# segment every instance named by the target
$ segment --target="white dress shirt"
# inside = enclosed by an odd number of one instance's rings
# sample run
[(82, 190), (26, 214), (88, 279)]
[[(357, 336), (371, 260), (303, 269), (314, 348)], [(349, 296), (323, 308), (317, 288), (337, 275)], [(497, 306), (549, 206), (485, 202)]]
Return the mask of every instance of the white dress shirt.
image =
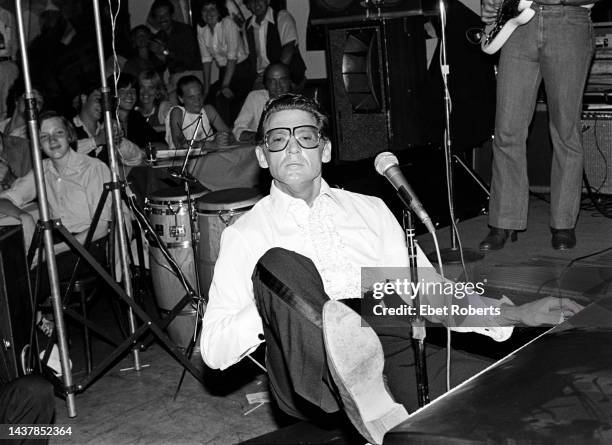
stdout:
[[(267, 57), (267, 47), (266, 49), (268, 23), (275, 23), (273, 10), (269, 7), (265, 17), (259, 25), (257, 22), (255, 16), (251, 16), (247, 25), (247, 30), (249, 26), (254, 27), (255, 45), (258, 50), (257, 59), (257, 73), (263, 72), (270, 62)], [(292, 15), (287, 10), (280, 10), (277, 15), (278, 21), (277, 26), (282, 47), (291, 42), (298, 42), (296, 22)]]
[[(224, 369), (236, 363), (253, 350), (263, 341), (262, 322), (255, 305), (251, 277), (257, 261), (272, 247), (279, 247), (296, 252), (311, 259), (321, 275), (326, 293), (333, 299), (360, 298), (369, 286), (361, 286), (361, 267), (406, 267), (408, 262), (404, 233), (392, 213), (380, 199), (329, 187), (323, 180), (320, 193), (310, 208), (303, 200), (291, 197), (272, 185), (270, 195), (262, 199), (248, 212), (222, 232), (220, 249), (209, 294), (209, 301), (203, 320), (201, 351), (205, 363), (212, 368)], [(493, 322), (490, 328), (461, 328), (480, 332), (502, 341), (511, 335), (512, 328), (500, 328)], [(422, 251), (418, 249), (417, 261), (421, 270), (431, 265)]]
[(215, 25), (213, 32), (208, 25), (197, 27), (197, 34), (200, 51), (203, 63), (211, 62), (214, 59), (220, 67), (225, 67), (228, 60), (235, 60), (239, 63), (243, 62), (248, 56), (245, 47), (239, 28), (233, 20), (229, 17), (225, 17)]
[(238, 116), (234, 122), (233, 133), (237, 141), (240, 140), (240, 136), (244, 130), (256, 132), (259, 124), (260, 119), (266, 103), (269, 99), (269, 93), (267, 89), (253, 90), (248, 94)]

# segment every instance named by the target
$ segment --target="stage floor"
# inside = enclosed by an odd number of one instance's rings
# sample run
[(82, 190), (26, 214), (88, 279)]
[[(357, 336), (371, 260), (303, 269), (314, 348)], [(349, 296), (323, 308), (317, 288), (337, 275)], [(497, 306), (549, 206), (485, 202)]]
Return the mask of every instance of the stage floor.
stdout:
[[(248, 403), (246, 395), (266, 391), (266, 375), (247, 359), (224, 373), (206, 370), (204, 387), (188, 374), (175, 401), (173, 397), (182, 369), (160, 346), (154, 345), (140, 354), (142, 363), (150, 365), (139, 372), (120, 370), (132, 366), (131, 355), (128, 355), (83, 393), (76, 396), (77, 418), (68, 419), (64, 400), (57, 399), (57, 424), (72, 425), (72, 437), (52, 439), (50, 443), (107, 444), (167, 444), (234, 444), (278, 429), (289, 424), (268, 402), (261, 405)], [(569, 251), (554, 251), (550, 245), (548, 203), (531, 197), (528, 231), (520, 234), (517, 242), (508, 244), (502, 251), (488, 253), (482, 260), (468, 265), (468, 274), (488, 276), (491, 292), (507, 295), (518, 303), (543, 295), (564, 292), (586, 304), (598, 295), (609, 292), (607, 284), (612, 274), (612, 220), (583, 210), (577, 228), (578, 247)], [(478, 244), (487, 232), (485, 215), (458, 223), (463, 247), (477, 249)], [(76, 383), (82, 378), (82, 355), (78, 347), (80, 332), (74, 327), (72, 356)], [(426, 253), (432, 250), (433, 244), (430, 235), (421, 235), (418, 242)], [(446, 277), (461, 278), (461, 266), (445, 266)], [(438, 236), (442, 248), (450, 245), (449, 229), (441, 229)], [(101, 360), (108, 347), (95, 340), (96, 350), (94, 359)], [(567, 272), (563, 270), (573, 259), (602, 251), (599, 255), (575, 263)], [(114, 329), (112, 317), (103, 316), (110, 329)], [(553, 281), (562, 274), (562, 286)], [(491, 346), (483, 345), (481, 353)]]

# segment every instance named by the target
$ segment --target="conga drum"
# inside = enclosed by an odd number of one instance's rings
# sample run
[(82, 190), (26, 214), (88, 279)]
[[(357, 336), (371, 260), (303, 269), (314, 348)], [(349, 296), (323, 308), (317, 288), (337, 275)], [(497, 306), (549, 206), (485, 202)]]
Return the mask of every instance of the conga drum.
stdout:
[[(194, 206), (195, 201), (207, 192), (201, 188), (193, 192), (189, 203), (182, 186), (159, 190), (153, 192), (146, 202), (145, 209), (152, 227), (168, 249), (169, 253), (176, 262), (192, 287), (196, 289), (195, 269), (192, 245), (191, 225), (189, 219), (189, 205)], [(157, 303), (162, 313), (169, 313), (187, 292), (173, 271), (169, 263), (159, 248), (151, 245), (149, 252), (151, 276)], [(196, 321), (196, 310), (188, 303), (168, 326), (168, 334), (178, 347), (184, 348), (188, 346), (193, 335)]]
[(251, 188), (235, 188), (212, 192), (205, 195), (197, 201), (197, 209), (200, 233), (199, 252), (199, 263), (200, 279), (203, 293), (207, 293), (210, 287), (214, 270), (214, 266), (219, 254), (221, 234), (226, 227), (232, 224), (241, 216), (253, 207), (262, 197), (257, 189)]

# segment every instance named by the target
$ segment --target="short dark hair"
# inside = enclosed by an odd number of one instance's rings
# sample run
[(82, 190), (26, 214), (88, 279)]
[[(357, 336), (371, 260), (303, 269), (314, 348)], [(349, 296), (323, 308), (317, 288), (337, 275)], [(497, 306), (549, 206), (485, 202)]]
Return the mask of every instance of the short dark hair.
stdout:
[(325, 139), (329, 139), (329, 121), (327, 116), (323, 112), (319, 103), (315, 100), (299, 94), (295, 94), (287, 93), (270, 100), (266, 104), (261, 116), (258, 127), (256, 140), (259, 145), (263, 144), (265, 133), (264, 129), (265, 123), (270, 116), (277, 112), (285, 110), (301, 110), (310, 113), (316, 120), (316, 124), (320, 131), (321, 137)]
[(184, 93), (183, 88), (187, 85), (191, 83), (198, 83), (203, 90), (203, 84), (201, 80), (197, 77), (193, 75), (187, 75), (180, 78), (177, 83), (176, 90), (178, 97), (182, 97)]
[[(117, 84), (116, 86), (117, 90), (124, 88), (131, 87), (135, 88), (138, 93), (139, 87), (139, 83), (136, 77), (131, 74), (126, 72), (122, 72), (117, 80)], [(112, 89), (112, 82), (111, 87)]]
[(163, 7), (167, 7), (171, 16), (173, 16), (175, 11), (174, 6), (169, 0), (155, 0), (152, 5), (150, 9), (151, 14), (154, 14), (156, 10)]
[(65, 117), (57, 112), (53, 110), (48, 110), (41, 113), (39, 117), (39, 128), (45, 120), (55, 118), (59, 118), (63, 124), (66, 129), (68, 136), (68, 142), (72, 149), (76, 149), (77, 137), (76, 131), (74, 125)]
[(219, 18), (222, 19), (229, 16), (229, 12), (225, 4), (225, 0), (202, 0), (198, 11), (197, 24), (203, 28), (206, 24), (202, 18), (202, 10), (205, 5), (211, 4), (215, 5), (219, 13)]
[(263, 73), (263, 79), (264, 83), (267, 81), (269, 74), (273, 69), (280, 68), (284, 69), (286, 72), (288, 77), (290, 77), (290, 71), (289, 66), (285, 64), (282, 62), (277, 62), (273, 63), (270, 63), (265, 69)]

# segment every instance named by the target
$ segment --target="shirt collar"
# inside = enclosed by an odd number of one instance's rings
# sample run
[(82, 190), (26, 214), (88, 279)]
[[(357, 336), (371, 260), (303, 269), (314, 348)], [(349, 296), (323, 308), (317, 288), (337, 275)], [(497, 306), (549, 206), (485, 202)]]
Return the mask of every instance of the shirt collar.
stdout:
[(77, 154), (72, 148), (69, 148), (67, 155), (68, 156), (68, 160), (66, 168), (61, 175), (51, 160), (48, 165), (49, 167), (49, 171), (59, 177), (66, 176), (73, 173), (79, 173), (83, 169), (81, 165), (83, 161), (82, 157)]
[[(264, 18), (261, 23), (256, 26), (262, 26), (267, 22), (274, 24), (275, 23), (274, 18), (274, 14), (272, 8), (268, 7), (266, 14)], [(256, 19), (254, 15), (251, 17), (251, 21), (249, 26), (254, 26), (257, 24)]]
[(91, 135), (78, 114), (73, 117), (73, 123), (77, 128), (80, 127), (84, 129), (87, 134), (91, 137), (93, 137), (98, 134), (99, 134), (101, 127), (102, 129), (102, 124), (99, 122), (96, 123), (96, 133), (95, 135)]
[[(292, 206), (305, 204), (306, 203), (302, 200), (291, 196), (282, 191), (276, 186), (274, 180), (272, 183), (270, 193), (270, 197), (273, 209), (279, 216), (283, 218), (287, 216), (287, 213)], [(321, 199), (321, 197), (330, 198), (332, 202), (342, 209), (343, 208), (338, 198), (334, 194), (331, 188), (325, 180), (321, 178), (321, 184), (320, 191), (314, 201)]]

